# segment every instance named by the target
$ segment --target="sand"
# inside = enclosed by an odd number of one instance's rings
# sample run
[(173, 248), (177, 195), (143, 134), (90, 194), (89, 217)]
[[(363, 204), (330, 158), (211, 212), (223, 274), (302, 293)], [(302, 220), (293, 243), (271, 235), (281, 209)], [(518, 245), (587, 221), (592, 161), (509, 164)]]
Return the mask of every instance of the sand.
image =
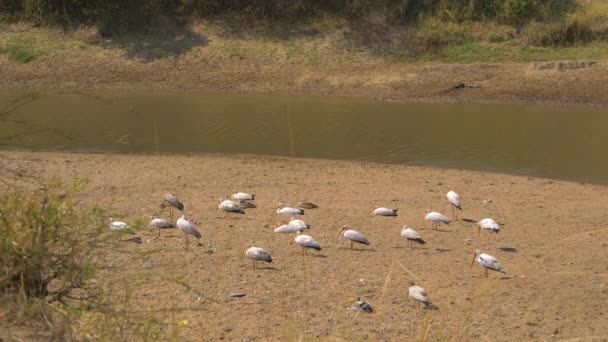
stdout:
[[(177, 194), (184, 203), (188, 217), (197, 222), (202, 234), (202, 244), (185, 251), (183, 235), (177, 230), (165, 230), (157, 241), (153, 229), (137, 230), (144, 243), (120, 242), (111, 250), (95, 278), (101, 284), (118, 284), (132, 291), (126, 311), (138, 317), (155, 317), (163, 322), (161, 335), (166, 339), (177, 334), (182, 341), (217, 340), (349, 340), (510, 341), (537, 340), (604, 341), (608, 336), (606, 321), (608, 297), (608, 226), (608, 186), (470, 171), (341, 161), (291, 159), (270, 157), (202, 155), (192, 156), (161, 156), (61, 153), (0, 151), (4, 179), (11, 176), (7, 170), (17, 170), (41, 183), (55, 177), (66, 180), (85, 178), (89, 181), (79, 197), (82, 207), (96, 204), (107, 209), (108, 215), (128, 222), (160, 212), (159, 204), (165, 191)], [(273, 233), (274, 226), (289, 219), (274, 213), (278, 200), (293, 205), (301, 200), (313, 201), (321, 208), (306, 211), (302, 218), (313, 226), (309, 232), (324, 248), (305, 257), (287, 236)], [(503, 225), (496, 241), (486, 233), (478, 237), (475, 225), (458, 220), (435, 231), (423, 218), (427, 207), (452, 216), (446, 194), (450, 189), (460, 193), (464, 210), (459, 216), (478, 220), (490, 216)], [(216, 208), (219, 197), (227, 197), (235, 190), (255, 193), (258, 207), (228, 221)], [(507, 274), (492, 272), (486, 280), (478, 264), (471, 268), (472, 253), (478, 248), (500, 259)], [(338, 231), (344, 223), (367, 235), (372, 245), (349, 250), (348, 243), (337, 239)], [(260, 246), (271, 253), (275, 261), (254, 272), (250, 261), (242, 257), (245, 247)], [(417, 309), (407, 297), (409, 280), (425, 288), (436, 307), (432, 309)], [(416, 229), (428, 243), (412, 250), (400, 236), (400, 228), (406, 224)], [(367, 210), (374, 204), (399, 209), (399, 217), (371, 217)], [(373, 305), (374, 313), (353, 312), (349, 301), (356, 296)], [(9, 338), (19, 327), (10, 327), (2, 337)], [(245, 292), (244, 298), (229, 297), (234, 292)], [(510, 253), (496, 247), (511, 247)]]

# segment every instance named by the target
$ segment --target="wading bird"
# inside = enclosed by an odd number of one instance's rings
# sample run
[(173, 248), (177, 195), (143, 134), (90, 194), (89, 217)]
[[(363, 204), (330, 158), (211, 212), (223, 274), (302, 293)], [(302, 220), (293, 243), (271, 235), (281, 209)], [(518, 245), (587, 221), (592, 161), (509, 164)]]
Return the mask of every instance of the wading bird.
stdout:
[(431, 209), (427, 209), (427, 213), (425, 216), (425, 220), (430, 221), (432, 224), (432, 228), (437, 229), (437, 228), (439, 224), (443, 224), (447, 225), (451, 222), (450, 219), (445, 216), (444, 215), (437, 212), (432, 212)]
[(293, 228), (301, 231), (305, 229), (310, 229), (311, 225), (304, 222), (303, 220), (299, 219), (294, 219), (292, 216), (289, 223), (289, 226)]
[(475, 250), (474, 257), (470, 267), (472, 267), (476, 261), (483, 267), (484, 271), (484, 275), (487, 279), (488, 275), (488, 269), (506, 274), (502, 266), (496, 258), (488, 254), (482, 253), (478, 250)]
[(460, 199), (459, 195), (455, 192), (450, 190), (447, 194), (447, 198), (450, 203), (451, 203), (452, 207), (453, 220), (457, 220), (456, 219), (457, 214), (455, 208), (462, 211), (462, 208)]
[(240, 207), (237, 203), (230, 200), (219, 199), (219, 201), (218, 208), (224, 211), (226, 216), (224, 217), (228, 218), (230, 213), (242, 214), (246, 214), (245, 213), (244, 209)]
[(236, 191), (232, 194), (231, 198), (236, 200), (243, 201), (250, 201), (255, 199), (255, 195), (242, 192), (238, 192)]
[(422, 245), (427, 243), (421, 238), (420, 234), (413, 229), (406, 226), (403, 226), (402, 230), (401, 231), (401, 236), (405, 239), (406, 239), (410, 248), (412, 248), (414, 243), (417, 243)]
[(261, 248), (257, 247), (250, 247), (250, 248), (246, 250), (245, 255), (251, 259), (252, 259), (253, 263), (253, 266), (254, 272), (257, 268), (257, 262), (260, 261), (271, 263), (273, 261), (271, 256), (268, 252)]
[(295, 242), (302, 247), (302, 255), (307, 255), (307, 249), (313, 249), (319, 251), (322, 249), (319, 243), (314, 240), (311, 236), (307, 235), (301, 234), (301, 232), (297, 232), (297, 234), (295, 238), (294, 239)]
[(412, 281), (410, 282), (409, 293), (409, 297), (413, 299), (418, 303), (419, 308), (421, 303), (425, 305), (425, 307), (428, 307), (431, 303), (432, 302), (428, 299), (426, 291), (421, 287), (414, 284), (416, 283)]
[(394, 209), (383, 207), (372, 207), (368, 212), (376, 216), (395, 216), (399, 215), (397, 213), (398, 209)]
[(187, 220), (186, 221), (185, 215), (182, 215), (177, 221), (177, 227), (184, 233), (186, 240), (186, 251), (188, 251), (189, 247), (189, 240), (188, 235), (192, 235), (198, 240), (200, 240), (201, 236), (201, 235), (196, 226)]
[(339, 233), (338, 238), (340, 238), (340, 237), (345, 240), (349, 240), (350, 242), (350, 249), (353, 250), (353, 243), (357, 243), (365, 245), (369, 245), (370, 244), (366, 236), (362, 234), (361, 233), (351, 229), (346, 225), (344, 225), (341, 229)]
[(463, 219), (463, 221), (477, 224), (479, 226), (478, 231), (478, 237), (480, 234), (481, 230), (488, 231), (486, 232), (493, 233), (498, 233), (500, 232), (500, 228), (499, 224), (494, 221), (494, 220), (490, 218), (486, 218), (479, 221), (477, 221), (470, 219)]
[[(290, 222), (290, 224), (286, 224), (278, 226), (274, 230), (275, 233), (288, 234), (296, 234), (310, 228), (310, 225), (304, 223), (300, 220), (295, 220)], [(298, 224), (291, 224), (295, 221), (299, 221), (303, 223), (304, 224), (296, 223)], [(290, 239), (290, 244), (293, 240), (294, 239)]]
[(160, 218), (155, 218), (154, 216), (150, 216), (148, 226), (151, 227), (158, 228), (158, 237), (160, 237), (161, 228), (174, 228), (175, 226), (168, 221)]
[(120, 221), (114, 221), (113, 217), (112, 219), (111, 217), (109, 220), (109, 227), (112, 232), (129, 232), (130, 230), (127, 224), (127, 223)]
[(304, 215), (304, 210), (299, 209), (291, 207), (286, 207), (282, 202), (278, 204), (276, 212), (279, 214), (296, 215)]
[(160, 208), (163, 209), (167, 207), (169, 207), (170, 213), (170, 220), (172, 223), (173, 219), (173, 208), (177, 208), (180, 212), (184, 210), (184, 206), (182, 202), (178, 199), (178, 197), (168, 193), (164, 195), (164, 199), (162, 203), (160, 204)]
[(301, 201), (297, 203), (297, 205), (298, 207), (304, 209), (313, 209), (318, 208), (318, 205), (315, 204), (311, 202), (303, 201)]

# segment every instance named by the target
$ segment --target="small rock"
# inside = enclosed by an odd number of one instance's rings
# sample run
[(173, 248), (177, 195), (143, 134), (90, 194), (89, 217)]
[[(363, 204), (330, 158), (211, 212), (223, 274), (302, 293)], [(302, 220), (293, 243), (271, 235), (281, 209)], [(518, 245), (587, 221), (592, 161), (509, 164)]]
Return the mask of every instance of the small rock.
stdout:
[(238, 298), (246, 296), (246, 293), (240, 292), (236, 292), (238, 293), (230, 293), (230, 295), (228, 296)]

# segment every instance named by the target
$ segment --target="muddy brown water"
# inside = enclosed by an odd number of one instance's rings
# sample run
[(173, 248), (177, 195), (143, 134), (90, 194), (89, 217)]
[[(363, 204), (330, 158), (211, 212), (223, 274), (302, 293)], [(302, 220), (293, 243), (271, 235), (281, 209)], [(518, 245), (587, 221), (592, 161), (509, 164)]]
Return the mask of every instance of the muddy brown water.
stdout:
[(514, 105), (472, 105), (404, 104), (346, 98), (276, 96), (249, 96), (218, 94), (166, 94), (159, 92), (109, 92), (0, 90), (0, 145), (2, 149), (15, 149), (139, 153), (234, 153), (355, 160), (422, 165), (510, 173), (608, 184), (608, 114), (605, 110), (571, 107)]

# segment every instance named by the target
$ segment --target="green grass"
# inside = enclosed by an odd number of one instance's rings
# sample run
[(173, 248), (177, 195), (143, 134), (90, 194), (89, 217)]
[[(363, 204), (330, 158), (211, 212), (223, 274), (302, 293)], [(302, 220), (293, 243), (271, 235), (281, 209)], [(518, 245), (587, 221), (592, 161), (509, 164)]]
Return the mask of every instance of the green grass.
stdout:
[(390, 57), (390, 61), (409, 62), (459, 63), (465, 64), (470, 63), (535, 62), (562, 60), (608, 60), (608, 43), (604, 42), (597, 42), (575, 46), (560, 46), (540, 47), (521, 45), (484, 43), (476, 42), (469, 42), (462, 44), (449, 46), (439, 49), (426, 52), (416, 55), (405, 52), (397, 59), (394, 52)]
[(10, 60), (21, 63), (27, 63), (35, 59), (37, 55), (33, 47), (29, 44), (25, 42), (18, 43), (9, 43), (7, 47), (1, 50), (2, 52), (8, 54)]

